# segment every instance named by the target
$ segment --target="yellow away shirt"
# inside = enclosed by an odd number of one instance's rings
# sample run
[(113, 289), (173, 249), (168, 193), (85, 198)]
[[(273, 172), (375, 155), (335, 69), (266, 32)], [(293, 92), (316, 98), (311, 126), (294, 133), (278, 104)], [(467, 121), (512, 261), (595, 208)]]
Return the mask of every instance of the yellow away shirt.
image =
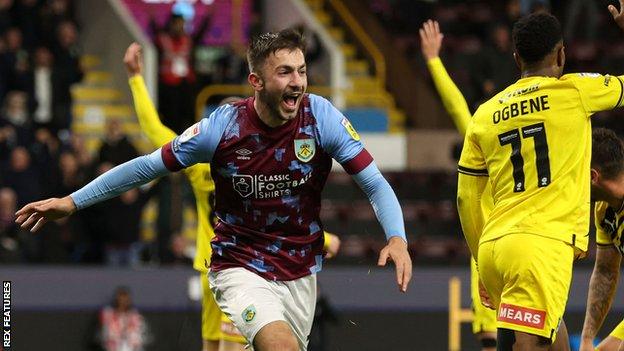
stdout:
[(496, 239), (505, 235), (517, 233), (534, 234), (560, 240), (573, 245), (583, 251), (587, 250), (589, 222), (590, 190), (591, 126), (589, 117), (595, 112), (612, 109), (622, 105), (622, 81), (620, 77), (582, 73), (565, 75), (558, 79), (553, 77), (529, 77), (521, 79), (480, 106), (469, 124), (458, 168), (460, 173), (476, 176), (488, 176), (491, 184), (494, 207), (485, 223), (480, 242)]
[(596, 242), (598, 245), (609, 246), (613, 245), (621, 254), (624, 252), (624, 244), (622, 240), (622, 233), (624, 230), (623, 222), (624, 224), (624, 207), (622, 207), (618, 210), (613, 209), (607, 202), (601, 201), (595, 203), (595, 212)]

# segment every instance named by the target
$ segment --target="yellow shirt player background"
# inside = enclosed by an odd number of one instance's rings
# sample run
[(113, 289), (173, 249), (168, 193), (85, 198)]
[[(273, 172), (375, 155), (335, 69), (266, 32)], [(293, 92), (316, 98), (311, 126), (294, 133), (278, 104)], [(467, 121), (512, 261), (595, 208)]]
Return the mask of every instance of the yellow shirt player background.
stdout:
[[(445, 109), (451, 117), (457, 129), (461, 135), (465, 135), (467, 127), (470, 122), (471, 116), (466, 100), (447, 72), (439, 56), (443, 37), (437, 21), (428, 20), (420, 30), (421, 48), (436, 89), (439, 94)], [(480, 342), (483, 351), (496, 350), (496, 311), (485, 307), (481, 302), (479, 291), (479, 276), (474, 258), (470, 259), (471, 294), (472, 306), (474, 314), (472, 325), (473, 332)], [(486, 186), (481, 203), (484, 218), (487, 218), (493, 206), (490, 187)]]
[[(472, 253), (478, 258), (480, 277), (498, 310), (497, 327), (538, 337), (537, 342), (551, 343), (555, 340), (567, 300), (574, 257), (587, 251), (589, 223), (590, 193), (591, 123), (589, 118), (593, 113), (622, 106), (622, 82), (620, 78), (595, 74), (569, 74), (561, 76), (565, 58), (559, 22), (551, 14), (533, 14), (518, 21), (514, 27), (514, 51), (522, 72), (522, 78), (480, 106), (469, 123), (459, 164), (458, 205), (463, 230)], [(486, 221), (480, 212), (480, 198), (487, 182), (491, 184), (494, 206)]]

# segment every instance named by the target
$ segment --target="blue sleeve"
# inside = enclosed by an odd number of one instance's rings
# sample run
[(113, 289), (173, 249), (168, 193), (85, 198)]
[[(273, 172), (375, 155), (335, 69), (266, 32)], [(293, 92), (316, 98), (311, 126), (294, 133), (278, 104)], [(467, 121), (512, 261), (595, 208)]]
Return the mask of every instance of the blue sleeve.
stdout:
[(355, 130), (347, 118), (326, 99), (317, 95), (309, 94), (311, 111), (317, 121), (321, 147), (338, 162), (343, 165), (347, 162), (355, 158), (364, 148), (359, 135)]
[(82, 188), (78, 190), (70, 195), (75, 204), (78, 209), (82, 209), (97, 203), (114, 197), (121, 194), (130, 189), (139, 186), (168, 173), (168, 171), (163, 162), (161, 154), (161, 148), (150, 154), (138, 157), (116, 167), (101, 175)]
[(163, 147), (163, 159), (168, 169), (174, 171), (191, 166), (197, 163), (210, 163), (222, 137), (225, 132), (226, 136), (231, 135), (238, 134), (238, 124), (234, 123), (237, 109), (234, 105), (228, 104), (221, 106), (211, 113), (209, 117), (203, 119), (190, 127), (168, 144)]
[(369, 198), (375, 213), (385, 233), (387, 240), (396, 235), (406, 241), (406, 237), (403, 217), (401, 208), (398, 200), (393, 190), (387, 181), (381, 174), (374, 161), (364, 169), (353, 176), (354, 179)]

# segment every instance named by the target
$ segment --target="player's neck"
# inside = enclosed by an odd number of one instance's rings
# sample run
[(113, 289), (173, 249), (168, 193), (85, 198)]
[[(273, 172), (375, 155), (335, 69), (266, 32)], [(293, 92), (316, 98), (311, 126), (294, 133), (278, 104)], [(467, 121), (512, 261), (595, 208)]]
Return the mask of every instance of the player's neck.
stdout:
[(271, 110), (267, 104), (261, 101), (257, 93), (254, 100), (254, 108), (260, 120), (268, 126), (272, 128), (278, 127), (288, 122), (288, 121), (278, 117), (276, 112)]
[(553, 67), (528, 67), (522, 70), (521, 74), (521, 78), (536, 77), (551, 77), (558, 78), (559, 76), (558, 70)]

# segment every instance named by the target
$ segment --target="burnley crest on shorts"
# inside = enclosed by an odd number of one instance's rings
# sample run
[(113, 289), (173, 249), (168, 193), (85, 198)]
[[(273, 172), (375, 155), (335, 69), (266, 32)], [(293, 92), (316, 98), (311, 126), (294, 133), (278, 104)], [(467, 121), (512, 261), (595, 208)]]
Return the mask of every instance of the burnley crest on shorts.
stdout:
[(315, 139), (295, 139), (294, 142), (295, 153), (297, 158), (298, 159), (303, 162), (308, 162), (314, 157), (315, 153)]

